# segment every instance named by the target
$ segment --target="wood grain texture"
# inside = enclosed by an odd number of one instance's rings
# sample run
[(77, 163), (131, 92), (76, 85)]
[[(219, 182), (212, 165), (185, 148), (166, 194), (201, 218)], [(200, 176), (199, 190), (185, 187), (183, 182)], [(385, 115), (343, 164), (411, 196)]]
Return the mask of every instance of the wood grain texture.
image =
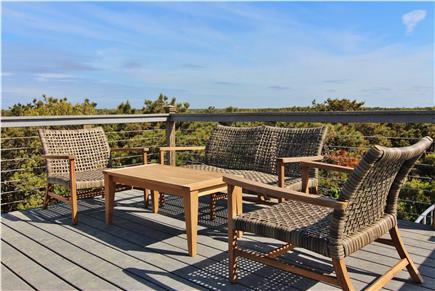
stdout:
[(332, 164), (325, 163), (319, 162), (312, 162), (305, 161), (301, 162), (301, 167), (311, 168), (315, 168), (329, 170), (342, 172), (347, 173), (352, 173), (354, 169), (350, 167), (348, 167)]
[(127, 186), (131, 183), (135, 186), (146, 184), (153, 185), (153, 187), (165, 187), (164, 190), (157, 189), (161, 192), (169, 192), (173, 191), (175, 193), (182, 191), (193, 191), (216, 186), (222, 187), (224, 183), (222, 179), (223, 175), (219, 173), (203, 171), (191, 169), (155, 164), (148, 164), (148, 165), (106, 170), (104, 172), (113, 177), (120, 183), (124, 180), (128, 181)]

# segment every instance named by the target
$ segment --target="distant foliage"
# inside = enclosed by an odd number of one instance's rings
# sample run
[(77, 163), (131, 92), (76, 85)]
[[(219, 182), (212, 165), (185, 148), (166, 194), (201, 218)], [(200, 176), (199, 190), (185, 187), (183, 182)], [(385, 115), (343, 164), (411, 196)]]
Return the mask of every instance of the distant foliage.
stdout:
[(312, 109), (315, 111), (358, 111), (363, 110), (363, 105), (364, 107), (365, 102), (359, 102), (355, 100), (343, 99), (334, 99), (328, 98), (327, 100), (322, 103), (317, 103), (316, 100), (313, 100), (312, 105)]

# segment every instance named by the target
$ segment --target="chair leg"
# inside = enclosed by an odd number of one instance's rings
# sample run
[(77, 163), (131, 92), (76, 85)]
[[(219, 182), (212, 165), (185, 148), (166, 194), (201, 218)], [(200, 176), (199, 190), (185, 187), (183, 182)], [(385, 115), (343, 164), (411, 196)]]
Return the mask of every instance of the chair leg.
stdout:
[(355, 290), (353, 287), (350, 277), (347, 270), (346, 264), (344, 259), (332, 259), (332, 261), (337, 278), (341, 286), (341, 287), (344, 291), (348, 291)]
[(396, 226), (389, 231), (392, 240), (397, 251), (398, 252), (401, 259), (407, 259), (408, 263), (406, 267), (411, 277), (415, 282), (419, 283), (423, 283), (423, 279), (409, 254), (406, 250), (402, 241), (400, 237), (399, 231), (397, 226)]
[(214, 193), (210, 195), (210, 206), (209, 204), (210, 212), (210, 220), (213, 221), (215, 220), (216, 216), (216, 198), (217, 198), (215, 193)]
[(48, 192), (52, 190), (52, 186), (51, 184), (47, 184), (46, 191), (44, 196), (43, 209), (46, 209), (48, 206), (50, 198), (49, 194), (50, 193)]
[(78, 222), (78, 202), (77, 191), (75, 187), (74, 186), (71, 190), (71, 200), (70, 200), (72, 211), (72, 221), (73, 225), (76, 225)]
[(237, 246), (237, 240), (238, 234), (237, 236), (237, 231), (230, 229), (232, 230), (229, 229), (228, 235), (229, 250), (228, 248), (229, 264), (229, 278), (231, 283), (236, 283), (238, 278), (237, 271), (237, 257), (235, 253), (235, 250)]

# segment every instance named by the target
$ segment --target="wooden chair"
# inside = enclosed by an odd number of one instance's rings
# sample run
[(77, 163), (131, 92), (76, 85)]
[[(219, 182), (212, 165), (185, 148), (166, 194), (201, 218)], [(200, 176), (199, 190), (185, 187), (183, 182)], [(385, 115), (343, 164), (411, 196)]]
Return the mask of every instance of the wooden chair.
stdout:
[[(104, 194), (104, 181), (103, 170), (111, 166), (111, 156), (113, 152), (128, 151), (140, 152), (143, 157), (143, 163), (147, 164), (147, 148), (116, 148), (110, 149), (104, 130), (100, 127), (95, 128), (72, 130), (56, 130), (40, 129), (39, 134), (43, 148), (44, 154), (42, 157), (47, 160), (47, 187), (44, 199), (44, 209), (48, 206), (50, 198), (62, 201), (70, 205), (72, 209), (72, 220), (73, 224), (77, 224), (78, 220), (77, 216), (78, 208), (77, 200), (80, 198), (86, 198)], [(69, 189), (69, 195), (64, 196), (54, 193), (54, 185), (61, 185)], [(145, 204), (148, 204), (148, 194), (146, 189), (144, 193)]]
[[(369, 149), (355, 169), (315, 162), (302, 162), (303, 167), (328, 169), (349, 172), (350, 176), (342, 188), (339, 199), (335, 200), (320, 196), (280, 188), (229, 175), (223, 179), (228, 185), (229, 200), (228, 215), (229, 265), (231, 282), (237, 282), (237, 257), (241, 256), (312, 279), (340, 287), (344, 290), (354, 290), (345, 263), (345, 257), (375, 241), (395, 247), (401, 259), (389, 270), (368, 287), (367, 290), (378, 290), (393, 278), (395, 274), (406, 267), (413, 280), (420, 283), (422, 278), (400, 239), (396, 218), (399, 192), (405, 181), (407, 175), (417, 160), (432, 144), (431, 137), (425, 137), (412, 146), (399, 148), (390, 148), (375, 146)], [(302, 266), (289, 264), (274, 258), (296, 247), (306, 249), (331, 258), (335, 276), (306, 269)], [(256, 234), (281, 240), (286, 244), (266, 254), (242, 249), (237, 244), (238, 232), (251, 232)], [(242, 188), (256, 191), (287, 200), (274, 206), (242, 214)], [(391, 234), (391, 239), (381, 237), (387, 233)]]

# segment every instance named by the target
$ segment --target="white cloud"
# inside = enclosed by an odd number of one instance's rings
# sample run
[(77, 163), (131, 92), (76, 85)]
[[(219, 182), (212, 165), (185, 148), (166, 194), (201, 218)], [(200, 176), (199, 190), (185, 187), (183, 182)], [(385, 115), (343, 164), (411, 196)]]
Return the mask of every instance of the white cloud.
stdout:
[(73, 78), (73, 76), (67, 74), (59, 73), (42, 73), (34, 75), (36, 76), (36, 80), (40, 82), (44, 82), (52, 80), (63, 81), (71, 81)]
[(414, 10), (407, 13), (402, 16), (402, 21), (405, 26), (406, 26), (407, 30), (408, 33), (412, 33), (412, 32), (418, 23), (425, 19), (427, 13), (426, 10)]

